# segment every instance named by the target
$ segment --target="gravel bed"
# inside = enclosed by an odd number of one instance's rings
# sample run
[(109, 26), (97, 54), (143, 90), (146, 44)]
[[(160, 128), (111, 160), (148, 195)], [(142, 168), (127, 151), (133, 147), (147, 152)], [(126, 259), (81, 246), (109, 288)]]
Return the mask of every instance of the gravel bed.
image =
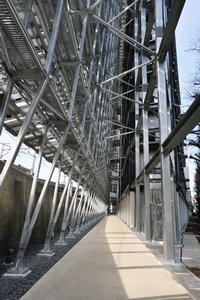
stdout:
[[(98, 223), (95, 223), (85, 230), (78, 235), (76, 235), (76, 239), (68, 239), (67, 241), (68, 245), (64, 246), (53, 245), (59, 238), (59, 234), (55, 235), (54, 239), (51, 242), (51, 249), (56, 253), (52, 258), (37, 256), (37, 253), (43, 248), (43, 244), (35, 244), (28, 246), (27, 250), (25, 253), (25, 261), (26, 265), (32, 272), (26, 277), (21, 279), (17, 278), (12, 278), (2, 277), (2, 275), (11, 267), (3, 264), (5, 261), (5, 257), (0, 258), (0, 300), (16, 300), (21, 298), (41, 277), (51, 268), (71, 249)], [(13, 260), (14, 262), (15, 257), (14, 255)]]

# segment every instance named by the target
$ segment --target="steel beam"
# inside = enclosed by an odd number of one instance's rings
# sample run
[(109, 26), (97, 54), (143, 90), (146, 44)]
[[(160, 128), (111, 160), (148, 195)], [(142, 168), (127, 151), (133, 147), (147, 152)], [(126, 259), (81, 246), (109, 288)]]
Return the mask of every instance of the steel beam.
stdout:
[(123, 10), (116, 16), (109, 21), (108, 24), (112, 23), (113, 21), (123, 14), (128, 10), (134, 5), (136, 4), (134, 3), (136, 3), (140, 0), (137, 0), (135, 1), (128, 6)]
[(138, 65), (129, 70), (115, 76), (108, 79), (103, 82), (102, 82), (98, 85), (100, 86), (108, 82), (116, 79), (120, 77), (122, 77), (138, 69), (139, 68), (141, 68), (153, 62), (155, 60), (153, 59), (148, 61), (147, 61), (140, 65)]
[(95, 15), (93, 15), (93, 18), (104, 25), (105, 26), (112, 30), (112, 32), (119, 34), (121, 36), (129, 41), (130, 41), (134, 44), (135, 44), (139, 47), (144, 50), (148, 53), (152, 55), (155, 55), (155, 53), (150, 49), (145, 46), (136, 40), (132, 38), (116, 28), (112, 26)]

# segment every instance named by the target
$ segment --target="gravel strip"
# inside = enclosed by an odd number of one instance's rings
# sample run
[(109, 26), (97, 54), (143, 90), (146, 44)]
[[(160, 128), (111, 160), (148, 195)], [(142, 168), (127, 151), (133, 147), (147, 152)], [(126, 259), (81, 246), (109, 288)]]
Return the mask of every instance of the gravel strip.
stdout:
[[(3, 264), (5, 261), (5, 257), (0, 258), (0, 300), (16, 300), (21, 298), (41, 277), (51, 268), (71, 249), (94, 227), (98, 224), (96, 223), (84, 230), (80, 235), (76, 235), (76, 239), (67, 239), (68, 244), (65, 246), (57, 246), (53, 244), (59, 239), (59, 234), (55, 235), (54, 240), (51, 241), (51, 248), (55, 253), (54, 257), (49, 258), (45, 257), (37, 256), (37, 253), (43, 248), (43, 244), (35, 244), (28, 246), (27, 250), (25, 254), (25, 259), (26, 265), (32, 272), (26, 277), (22, 279), (17, 278), (13, 278), (1, 277), (10, 267)], [(13, 255), (13, 262), (15, 258)]]

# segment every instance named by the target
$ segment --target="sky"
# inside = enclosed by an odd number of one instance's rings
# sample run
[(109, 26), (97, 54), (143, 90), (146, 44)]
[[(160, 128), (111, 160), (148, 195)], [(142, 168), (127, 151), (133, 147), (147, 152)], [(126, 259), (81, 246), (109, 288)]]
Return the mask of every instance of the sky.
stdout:
[[(176, 36), (177, 54), (179, 75), (179, 79), (181, 95), (181, 101), (184, 106), (186, 112), (188, 106), (192, 103), (191, 99), (187, 96), (187, 88), (189, 88), (189, 83), (188, 83), (190, 75), (196, 72), (197, 68), (196, 67), (197, 61), (200, 57), (196, 52), (192, 51), (188, 51), (191, 47), (192, 40), (196, 38), (198, 31), (200, 31), (200, 0), (186, 0), (185, 4), (176, 29)], [(192, 159), (187, 159), (187, 165), (189, 166), (190, 180), (190, 185), (192, 194), (193, 194), (194, 180), (195, 169), (195, 165)], [(194, 149), (188, 148), (188, 155), (192, 154), (194, 153)]]
[[(196, 63), (198, 58), (197, 54), (189, 50), (191, 46), (191, 41), (197, 36), (197, 32), (200, 31), (200, 19), (199, 15), (200, 9), (200, 0), (186, 0), (176, 31), (177, 56), (178, 60), (179, 78), (182, 102), (186, 110), (191, 103), (191, 101), (187, 95), (188, 79), (190, 74), (194, 73), (196, 69)], [(15, 164), (19, 164), (24, 165), (31, 169), (34, 164), (34, 154), (31, 149), (26, 155), (21, 152), (17, 157)], [(2, 143), (9, 143), (11, 147), (15, 140), (15, 138), (10, 135), (6, 134), (4, 129), (0, 139), (0, 158), (1, 156)], [(190, 171), (190, 176), (191, 192), (193, 189), (193, 180), (195, 171), (193, 162), (191, 159), (187, 159), (187, 163), (189, 167)], [(43, 160), (42, 165), (42, 169), (40, 173), (40, 178), (44, 179), (50, 167), (47, 161)], [(61, 177), (61, 182), (65, 181), (64, 174)], [(52, 178), (54, 180), (56, 179), (56, 170)], [(7, 158), (5, 150), (3, 159)], [(190, 154), (191, 150), (189, 148), (188, 153)], [(28, 147), (22, 146), (23, 148)]]

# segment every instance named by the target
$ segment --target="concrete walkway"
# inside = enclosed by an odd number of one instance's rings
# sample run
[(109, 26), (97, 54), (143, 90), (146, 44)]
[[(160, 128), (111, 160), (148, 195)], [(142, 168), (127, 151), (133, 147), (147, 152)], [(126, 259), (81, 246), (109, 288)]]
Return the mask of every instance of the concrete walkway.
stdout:
[(170, 299), (192, 299), (184, 287), (175, 280), (169, 271), (168, 271), (157, 261), (152, 253), (148, 249), (124, 223), (121, 219), (116, 216), (110, 216), (105, 218), (95, 227), (72, 249), (48, 272), (20, 299), (25, 300), (62, 300), (66, 299), (73, 300), (97, 300), (148, 299), (161, 299), (165, 300)]
[(197, 240), (195, 235), (192, 233), (184, 233), (184, 238), (183, 259), (182, 259), (184, 264), (190, 268), (196, 268), (196, 267), (200, 268), (200, 245)]

